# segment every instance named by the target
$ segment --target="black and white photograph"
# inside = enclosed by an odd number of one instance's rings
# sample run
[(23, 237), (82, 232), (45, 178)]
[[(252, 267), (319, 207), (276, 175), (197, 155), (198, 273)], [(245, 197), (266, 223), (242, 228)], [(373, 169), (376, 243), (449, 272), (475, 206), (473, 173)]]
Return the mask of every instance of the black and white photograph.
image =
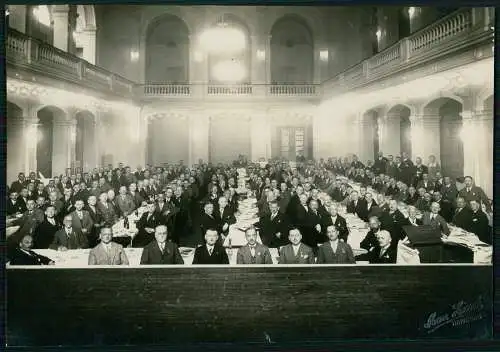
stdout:
[(456, 7), (356, 4), (308, 5), (229, 5), (64, 3), (5, 5), (5, 185), (5, 342), (7, 347), (38, 347), (125, 346), (213, 344), (236, 351), (236, 345), (271, 346), (343, 340), (484, 340), (493, 339), (494, 149), (494, 97), (495, 9), (491, 7)]

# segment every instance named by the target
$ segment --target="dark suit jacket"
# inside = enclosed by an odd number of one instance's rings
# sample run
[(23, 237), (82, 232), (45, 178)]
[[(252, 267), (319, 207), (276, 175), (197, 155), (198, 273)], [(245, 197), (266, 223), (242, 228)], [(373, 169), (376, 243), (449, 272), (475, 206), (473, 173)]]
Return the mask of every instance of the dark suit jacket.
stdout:
[(357, 203), (355, 206), (354, 201), (350, 201), (347, 206), (347, 213), (350, 213), (357, 214), (358, 217), (362, 219), (367, 217), (368, 215), (368, 211), (366, 205), (366, 201), (362, 199), (358, 199)]
[(103, 221), (107, 226), (113, 226), (116, 222), (118, 220), (118, 216), (113, 206), (108, 202), (106, 207), (103, 203), (99, 202), (98, 202), (96, 206), (100, 213)]
[(75, 230), (76, 231), (82, 231), (83, 233), (82, 229), (86, 229), (87, 230), (86, 234), (88, 235), (92, 233), (93, 227), (93, 222), (91, 217), (88, 211), (84, 210), (82, 210), (82, 219), (79, 218), (77, 214), (76, 210), (71, 213), (72, 221), (72, 226)]
[(473, 186), (470, 192), (467, 192), (467, 188), (462, 189), (459, 193), (459, 196), (464, 198), (467, 204), (472, 200), (476, 200), (480, 203), (484, 203), (488, 212), (489, 211), (491, 210), (491, 205), (489, 199), (481, 188), (477, 186)]
[(294, 253), (292, 244), (288, 244), (280, 249), (280, 255), (279, 264), (314, 264), (314, 254), (312, 249), (308, 246), (302, 243), (301, 243), (298, 251), (296, 256)]
[(196, 248), (193, 261), (193, 264), (229, 264), (229, 259), (225, 249), (222, 245), (216, 244), (212, 253), (212, 255), (210, 255), (206, 246), (206, 245), (201, 246)]
[(62, 229), (57, 231), (54, 236), (54, 240), (49, 248), (57, 250), (59, 247), (63, 246), (69, 249), (83, 249), (88, 248), (88, 242), (87, 237), (80, 232), (78, 232), (73, 229), (72, 231), (72, 235), (69, 239), (65, 230), (66, 229)]
[(441, 215), (437, 214), (435, 218), (431, 220), (430, 215), (432, 214), (426, 211), (423, 215), (422, 219), (423, 225), (428, 225), (439, 228), (441, 232), (447, 235), (450, 233), (447, 223), (443, 217)]
[(249, 245), (244, 246), (239, 248), (237, 254), (237, 264), (273, 264), (272, 258), (269, 249), (265, 246), (258, 243), (257, 242), (255, 250), (255, 256), (252, 256)]
[(18, 199), (13, 204), (11, 199), (8, 199), (6, 202), (6, 214), (8, 215), (12, 215), (18, 213), (22, 213), (25, 211), (25, 207), (22, 202)]
[[(316, 214), (310, 209), (309, 210), (306, 217), (307, 224), (302, 233), (302, 240), (305, 245), (312, 247), (317, 247), (318, 243), (322, 242), (324, 234), (323, 224), (323, 220), (319, 211), (319, 209)], [(322, 231), (317, 231), (316, 225), (320, 225)]]
[(448, 200), (451, 204), (455, 204), (456, 199), (458, 194), (458, 191), (455, 185), (451, 184), (449, 186), (445, 186), (443, 185), (440, 190), (442, 197), (444, 200)]
[(40, 249), (46, 249), (50, 247), (54, 240), (55, 234), (61, 227), (59, 223), (55, 220), (55, 225), (52, 225), (46, 218), (36, 229), (34, 235), (34, 243), (33, 248)]
[(346, 243), (339, 240), (336, 251), (334, 252), (332, 247), (330, 241), (326, 242), (318, 248), (318, 264), (355, 264), (355, 260), (353, 252), (351, 247)]
[(163, 253), (162, 253), (156, 240), (154, 240), (145, 246), (142, 253), (141, 258), (140, 264), (158, 265), (165, 264), (185, 264), (181, 256), (178, 248), (176, 244), (172, 242), (166, 242)]
[[(379, 243), (375, 233), (371, 228), (365, 237), (361, 242), (360, 244), (360, 248), (365, 249), (370, 252), (374, 250), (379, 248)], [(379, 231), (381, 230), (380, 228)]]
[(380, 247), (375, 250), (371, 251), (369, 257), (369, 262), (372, 264), (395, 264), (397, 259), (397, 248), (396, 246), (391, 244), (391, 245), (381, 256), (381, 249)]
[(472, 220), (472, 211), (470, 208), (466, 207), (461, 209), (458, 208), (456, 209), (451, 222), (452, 223), (456, 226), (465, 230), (470, 231), (470, 228)]
[(396, 210), (395, 212), (391, 214), (388, 211), (381, 215), (381, 226), (385, 229), (389, 231), (391, 235), (393, 243), (397, 243), (402, 237), (402, 226), (408, 225), (408, 221), (400, 211)]
[(31, 250), (27, 253), (19, 248), (17, 248), (12, 254), (10, 261), (10, 265), (48, 265), (52, 260), (44, 256), (38, 254)]
[[(260, 218), (259, 222), (256, 226), (260, 229), (259, 233), (263, 244), (269, 247), (274, 248), (278, 248), (288, 243), (288, 233), (290, 226), (287, 216), (278, 212), (272, 221), (270, 215), (268, 215)], [(277, 232), (281, 234), (280, 238), (276, 237)]]
[(425, 185), (423, 181), (419, 181), (416, 188), (417, 190), (421, 188), (423, 188), (428, 192), (433, 191), (435, 187), (435, 183), (429, 180), (427, 183), (427, 185)]
[(104, 244), (100, 243), (90, 251), (88, 261), (88, 265), (128, 265), (129, 262), (123, 247), (119, 244), (111, 242), (111, 249), (109, 254), (104, 248)]
[(487, 216), (482, 210), (478, 210), (476, 213), (472, 212), (471, 217), (471, 224), (469, 227), (469, 231), (477, 235), (480, 240), (489, 244), (493, 243), (492, 242), (491, 235), (491, 228), (489, 224)]
[(236, 223), (236, 219), (232, 210), (229, 206), (226, 206), (223, 211), (223, 214), (220, 214), (220, 208), (218, 207), (214, 210), (214, 214), (217, 219), (217, 221), (220, 225), (220, 231), (225, 233), (226, 235), (229, 231), (229, 226), (226, 231), (222, 231), (222, 226), (226, 223), (229, 225)]
[(205, 213), (203, 213), (200, 218), (200, 226), (202, 238), (204, 239), (205, 234), (208, 229), (214, 229), (218, 231), (220, 234), (221, 226), (219, 220), (215, 214), (211, 216)]
[(326, 235), (326, 228), (331, 225), (335, 225), (339, 231), (339, 239), (341, 239), (347, 242), (348, 234), (349, 236), (349, 231), (345, 218), (337, 214), (336, 219), (334, 224), (332, 218), (330, 215), (326, 217), (323, 218), (323, 241), (320, 242), (326, 242), (328, 239)]

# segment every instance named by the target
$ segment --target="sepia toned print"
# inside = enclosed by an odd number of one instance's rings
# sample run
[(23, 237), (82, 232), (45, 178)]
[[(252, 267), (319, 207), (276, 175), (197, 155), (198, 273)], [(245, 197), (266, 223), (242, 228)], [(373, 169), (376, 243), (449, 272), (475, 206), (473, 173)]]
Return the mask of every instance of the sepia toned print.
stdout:
[[(491, 336), (491, 281), (493, 250), (493, 90), (494, 12), (492, 8), (364, 6), (297, 7), (293, 6), (63, 5), (10, 5), (6, 7), (7, 139), (6, 255), (8, 292), (7, 341), (12, 346), (175, 343), (192, 342), (254, 342), (266, 344), (294, 340), (349, 338), (483, 338)], [(28, 312), (18, 298), (37, 291), (37, 299)], [(46, 323), (47, 306), (61, 307)], [(63, 337), (55, 333), (65, 326)]]

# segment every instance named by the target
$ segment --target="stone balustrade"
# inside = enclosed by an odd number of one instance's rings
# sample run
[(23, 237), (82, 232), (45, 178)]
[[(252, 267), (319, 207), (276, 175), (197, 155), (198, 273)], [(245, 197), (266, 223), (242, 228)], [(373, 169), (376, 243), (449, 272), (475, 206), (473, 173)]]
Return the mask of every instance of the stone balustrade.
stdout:
[(291, 97), (320, 98), (342, 93), (358, 88), (428, 61), (437, 59), (441, 56), (470, 47), (491, 41), (494, 36), (492, 12), (486, 8), (463, 8), (410, 35), (379, 53), (355, 65), (320, 84), (207, 84), (137, 84), (41, 41), (30, 37), (13, 29), (9, 29), (6, 41), (6, 55), (8, 64), (46, 74), (58, 79), (68, 80), (75, 83), (123, 96), (142, 98), (176, 98), (189, 97), (200, 98), (223, 97)]

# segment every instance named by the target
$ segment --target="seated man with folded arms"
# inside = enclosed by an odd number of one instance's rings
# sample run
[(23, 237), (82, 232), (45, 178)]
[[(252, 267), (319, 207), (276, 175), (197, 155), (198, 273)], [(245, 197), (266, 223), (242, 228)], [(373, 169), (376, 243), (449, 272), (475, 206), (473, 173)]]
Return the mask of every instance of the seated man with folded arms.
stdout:
[(245, 236), (247, 241), (247, 245), (239, 248), (237, 254), (237, 264), (273, 264), (272, 260), (271, 255), (268, 248), (264, 245), (257, 243), (257, 234), (255, 228), (251, 227), (245, 231)]
[(90, 251), (88, 261), (88, 265), (128, 265), (129, 263), (127, 256), (122, 246), (112, 241), (113, 238), (112, 229), (108, 227), (103, 227), (100, 231), (100, 243)]
[(318, 264), (355, 264), (355, 260), (354, 255), (352, 249), (349, 244), (339, 240), (339, 231), (337, 227), (333, 225), (329, 225), (326, 230), (329, 241), (324, 243), (319, 247), (318, 252)]
[(315, 264), (313, 249), (309, 247), (301, 242), (302, 236), (299, 230), (295, 228), (289, 231), (289, 240), (291, 243), (285, 246), (280, 249), (280, 253), (279, 264)]
[(21, 240), (18, 247), (12, 254), (10, 261), (10, 265), (54, 265), (55, 263), (51, 259), (44, 256), (40, 255), (30, 249), (33, 247), (33, 239), (31, 235), (24, 235)]
[(369, 256), (369, 260), (370, 264), (395, 264), (397, 257), (397, 249), (396, 244), (393, 244), (391, 235), (387, 230), (382, 230), (377, 233), (377, 238), (379, 245), (376, 249), (370, 252)]
[(140, 264), (152, 265), (175, 264), (184, 264), (184, 262), (177, 246), (174, 242), (168, 241), (167, 243), (167, 235), (168, 231), (166, 225), (160, 225), (155, 227), (154, 234), (155, 239), (145, 246), (142, 253)]
[(63, 251), (77, 249), (83, 249), (88, 248), (88, 240), (86, 236), (81, 232), (77, 231), (72, 228), (72, 224), (73, 220), (71, 215), (65, 215), (63, 222), (63, 228), (55, 233), (53, 242), (49, 248)]
[(205, 244), (196, 248), (193, 261), (193, 264), (229, 264), (229, 259), (225, 249), (222, 245), (220, 241), (218, 241), (219, 237), (218, 233), (216, 229), (207, 229), (204, 236)]

